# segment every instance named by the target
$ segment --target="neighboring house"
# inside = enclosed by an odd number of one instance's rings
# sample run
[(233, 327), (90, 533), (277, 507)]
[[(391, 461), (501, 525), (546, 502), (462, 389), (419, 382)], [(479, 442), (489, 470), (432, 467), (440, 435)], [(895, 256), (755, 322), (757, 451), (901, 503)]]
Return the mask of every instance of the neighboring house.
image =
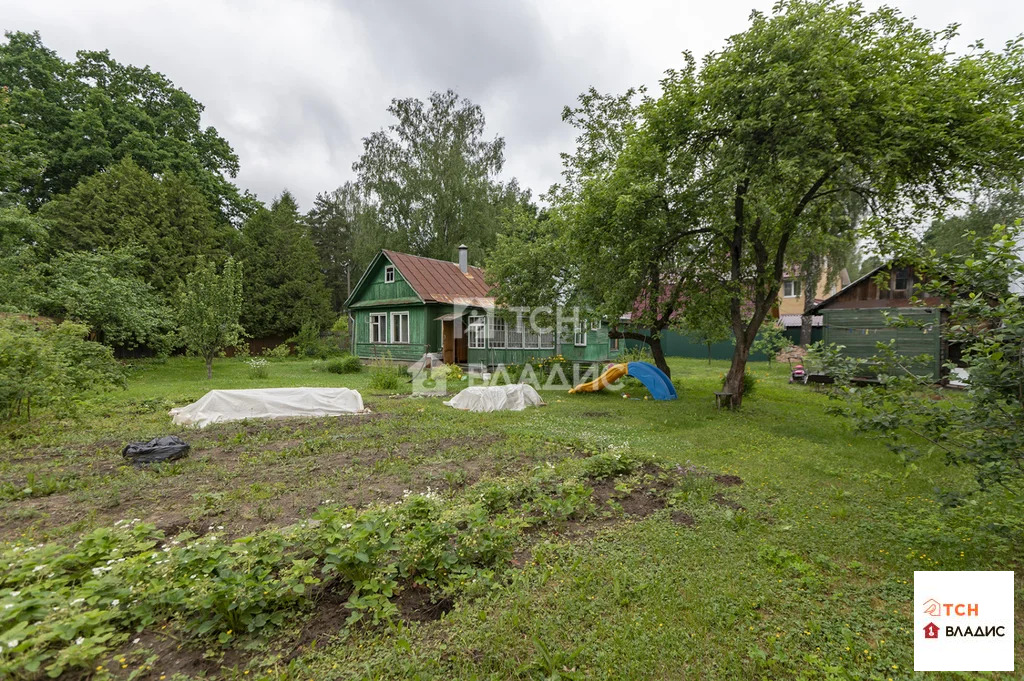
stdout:
[[(778, 312), (777, 316), (780, 324), (786, 329), (787, 335), (794, 344), (799, 344), (803, 316), (807, 302), (804, 293), (804, 280), (800, 275), (800, 268), (794, 267), (786, 271), (779, 292)], [(829, 282), (826, 271), (822, 273), (817, 288), (817, 297), (811, 302), (816, 303), (836, 293), (845, 286), (851, 284), (846, 268), (839, 271), (837, 281)], [(819, 314), (812, 317), (812, 343), (821, 339), (823, 321)]]
[[(896, 351), (901, 355), (912, 357), (927, 355), (929, 360), (913, 370), (920, 375), (930, 375), (937, 381), (943, 377), (943, 363), (959, 358), (959, 348), (944, 338), (944, 327), (948, 314), (941, 300), (936, 298), (926, 298), (919, 304), (911, 304), (910, 299), (914, 292), (915, 274), (913, 267), (896, 262), (879, 266), (814, 306), (809, 312), (823, 316), (824, 326), (823, 339), (826, 344), (844, 345), (844, 353), (854, 358), (869, 358), (877, 354), (877, 343), (896, 340)], [(897, 314), (920, 323), (920, 326), (892, 327), (886, 323), (886, 313)]]
[(494, 314), (495, 304), (492, 288), (485, 283), (483, 270), (469, 265), (466, 246), (460, 246), (458, 263), (383, 250), (373, 259), (344, 304), (350, 311), (353, 353), (367, 359), (389, 355), (395, 360), (411, 362), (419, 359), (426, 353), (441, 353), (445, 363), (485, 365), (520, 364), (530, 360), (559, 354), (571, 361), (592, 362), (608, 360), (619, 352), (608, 339), (608, 325), (601, 321), (585, 322), (565, 332), (563, 338), (556, 338), (554, 333), (539, 334), (530, 329), (528, 319), (508, 321)]

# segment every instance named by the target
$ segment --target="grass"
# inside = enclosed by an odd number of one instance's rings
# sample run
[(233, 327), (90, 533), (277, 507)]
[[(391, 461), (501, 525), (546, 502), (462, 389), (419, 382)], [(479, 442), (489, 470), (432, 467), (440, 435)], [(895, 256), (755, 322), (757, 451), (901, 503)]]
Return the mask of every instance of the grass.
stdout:
[[(933, 500), (935, 488), (967, 488), (969, 480), (937, 458), (906, 467), (875, 441), (851, 434), (846, 422), (825, 414), (826, 396), (786, 382), (787, 366), (754, 365), (758, 389), (739, 412), (715, 411), (711, 394), (719, 388), (725, 362), (673, 360), (673, 376), (682, 387), (679, 401), (665, 403), (623, 398), (620, 393), (543, 394), (549, 406), (520, 413), (468, 414), (442, 406), (440, 398), (410, 398), (408, 382), (388, 390), (371, 389), (372, 374), (313, 372), (309, 361), (272, 361), (266, 378), (251, 378), (243, 361), (219, 360), (209, 382), (200, 361), (139, 362), (125, 391), (101, 395), (85, 405), (78, 421), (37, 420), (7, 428), (0, 449), (0, 537), (13, 544), (72, 541), (93, 529), (136, 517), (167, 532), (217, 530), (227, 539), (300, 522), (326, 506), (366, 508), (400, 501), (408, 491), (439, 491), (452, 505), (473, 498), (488, 480), (523, 481), (549, 470), (566, 479), (602, 478), (611, 503), (589, 518), (522, 532), (514, 561), (490, 589), (463, 592), (441, 620), (418, 622), (400, 618), (383, 625), (324, 626), (329, 600), (299, 612), (270, 637), (233, 640), (223, 646), (157, 644), (152, 634), (175, 623), (154, 624), (91, 672), (96, 678), (200, 678), (524, 678), (691, 679), (770, 678), (900, 679), (912, 677), (913, 570), (1020, 569), (1021, 539), (998, 532), (998, 518), (1019, 511), (995, 493), (966, 508), (946, 511)], [(345, 386), (361, 390), (371, 416), (222, 425), (186, 433), (171, 425), (166, 410), (195, 400), (212, 387)], [(126, 442), (175, 433), (193, 446), (190, 458), (141, 472), (123, 465), (118, 452)], [(638, 478), (619, 475), (614, 458), (623, 451), (679, 474), (650, 508), (630, 507)], [(1024, 610), (1024, 585), (1017, 577), (1017, 615)]]

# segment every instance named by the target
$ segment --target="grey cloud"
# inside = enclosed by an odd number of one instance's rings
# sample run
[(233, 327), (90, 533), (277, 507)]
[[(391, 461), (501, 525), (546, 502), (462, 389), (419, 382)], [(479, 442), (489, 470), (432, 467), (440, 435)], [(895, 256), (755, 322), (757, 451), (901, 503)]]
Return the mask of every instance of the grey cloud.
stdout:
[[(561, 121), (561, 109), (591, 85), (612, 93), (643, 83), (655, 90), (663, 70), (680, 64), (680, 52), (687, 48), (699, 56), (720, 47), (728, 36), (745, 28), (750, 9), (769, 10), (774, 0), (721, 0), (715, 3), (602, 0), (446, 1), (337, 2), (306, 0), (292, 2), (183, 0), (173, 3), (140, 3), (133, 0), (108, 0), (101, 2), (0, 0), (0, 29), (40, 31), (45, 43), (69, 60), (78, 49), (107, 49), (121, 62), (151, 65), (206, 105), (203, 124), (215, 126), (238, 152), (242, 167), (236, 182), (268, 201), (287, 186), (307, 208), (317, 192), (330, 190), (352, 177), (351, 166), (361, 152), (361, 139), (391, 122), (386, 110), (391, 98), (426, 97), (431, 91), (451, 88), (482, 106), (488, 120), (487, 134), (506, 137), (506, 177), (515, 176), (537, 195), (560, 177), (559, 152), (571, 149), (574, 132)], [(1015, 35), (1024, 23), (1024, 5), (997, 0), (977, 0), (967, 6), (956, 0), (897, 0), (893, 3), (931, 29), (962, 22), (963, 44), (980, 37), (994, 47)]]

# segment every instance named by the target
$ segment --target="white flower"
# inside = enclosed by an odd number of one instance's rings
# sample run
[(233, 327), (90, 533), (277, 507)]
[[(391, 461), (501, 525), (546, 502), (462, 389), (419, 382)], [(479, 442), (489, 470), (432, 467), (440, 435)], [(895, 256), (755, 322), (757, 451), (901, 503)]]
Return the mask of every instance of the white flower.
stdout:
[(78, 637), (75, 641), (75, 645), (80, 645), (84, 643), (86, 638), (82, 637)]
[(78, 598), (73, 600), (69, 604), (73, 606), (82, 603), (86, 599), (82, 598)]
[(44, 565), (38, 565), (33, 568), (33, 572), (37, 572), (42, 570), (46, 568), (46, 566)]
[(141, 640), (141, 638), (136, 638), (133, 640), (133, 644), (138, 644)]
[(19, 591), (11, 591), (9, 595), (15, 598), (19, 596), (21, 592)]
[(113, 599), (110, 603), (111, 607), (116, 607), (120, 603), (119, 599)]
[(18, 646), (20, 641), (16, 640), (9, 640), (7, 644), (9, 648), (13, 648)]
[(6, 610), (10, 609), (14, 607), (13, 604), (4, 604), (4, 610)]

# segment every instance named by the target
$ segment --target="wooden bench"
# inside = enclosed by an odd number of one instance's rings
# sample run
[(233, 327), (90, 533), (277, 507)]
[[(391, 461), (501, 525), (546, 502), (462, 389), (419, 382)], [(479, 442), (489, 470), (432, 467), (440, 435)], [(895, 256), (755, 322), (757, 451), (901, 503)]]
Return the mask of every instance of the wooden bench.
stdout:
[(734, 409), (735, 405), (735, 402), (733, 398), (733, 393), (729, 391), (714, 392), (716, 405), (716, 409), (720, 410), (724, 401), (729, 409)]

